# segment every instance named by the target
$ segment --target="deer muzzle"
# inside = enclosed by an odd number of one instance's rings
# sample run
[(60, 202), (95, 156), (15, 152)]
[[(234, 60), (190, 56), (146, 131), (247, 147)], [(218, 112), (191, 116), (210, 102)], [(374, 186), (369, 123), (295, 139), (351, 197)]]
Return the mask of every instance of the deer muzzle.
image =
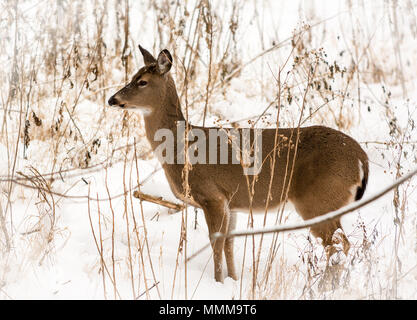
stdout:
[(121, 104), (120, 100), (115, 96), (118, 94), (114, 94), (116, 95), (111, 96), (108, 101), (108, 104), (111, 106), (118, 106), (123, 108), (124, 106), (124, 104)]

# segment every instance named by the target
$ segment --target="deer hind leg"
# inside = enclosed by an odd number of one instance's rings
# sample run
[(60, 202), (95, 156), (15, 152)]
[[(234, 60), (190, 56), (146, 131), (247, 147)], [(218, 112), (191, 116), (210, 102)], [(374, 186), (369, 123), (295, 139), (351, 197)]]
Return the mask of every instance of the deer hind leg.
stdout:
[[(350, 248), (350, 243), (346, 236), (340, 223), (340, 219), (336, 219), (328, 223), (323, 224), (316, 227), (312, 227), (311, 230), (312, 234), (316, 237), (320, 237), (323, 241), (323, 245), (326, 251), (327, 259), (327, 265), (329, 262), (329, 260), (332, 255), (337, 252), (335, 245), (342, 244), (343, 252), (347, 255)], [(342, 231), (338, 233), (335, 233), (338, 229)]]
[[(228, 273), (228, 276), (233, 279), (236, 280), (238, 279), (237, 274), (235, 269), (234, 256), (234, 238), (227, 238), (225, 241), (224, 250), (226, 261)], [(228, 229), (228, 233), (232, 232), (235, 228), (236, 224), (236, 213), (232, 212), (231, 211), (230, 216)]]
[[(313, 227), (311, 227), (311, 232), (314, 236), (322, 239), (322, 244), (325, 249), (327, 258), (327, 264), (329, 264), (330, 257), (334, 254), (341, 250), (337, 248), (340, 243), (343, 249), (344, 254), (347, 255), (350, 248), (350, 243), (344, 232), (343, 228), (340, 222), (340, 219), (336, 219)], [(329, 211), (315, 215), (316, 216), (324, 214), (334, 210), (329, 210)], [(301, 212), (297, 210), (301, 215), (305, 214), (305, 211)]]
[[(311, 219), (315, 217), (320, 216), (332, 211), (336, 210), (353, 201), (352, 195), (349, 189), (347, 189), (340, 185), (329, 183), (326, 189), (327, 192), (323, 192), (323, 188), (315, 187), (311, 188), (303, 196), (293, 200), (293, 202), (297, 211), (302, 217), (305, 220)], [(327, 255), (328, 260), (336, 251), (337, 253), (336, 245), (342, 244), (343, 250), (346, 256), (350, 248), (350, 244), (344, 232), (339, 219), (335, 219), (335, 220), (312, 227), (311, 231), (314, 236), (322, 239)], [(334, 232), (339, 229), (342, 231), (335, 234)]]
[[(218, 232), (226, 234), (229, 226), (230, 212), (226, 201), (207, 201), (203, 207), (205, 217), (208, 227), (210, 239), (211, 240), (214, 233)], [(218, 239), (211, 243), (213, 251), (214, 268), (215, 280), (219, 282), (223, 282), (223, 254), (225, 243), (225, 238), (221, 239)]]

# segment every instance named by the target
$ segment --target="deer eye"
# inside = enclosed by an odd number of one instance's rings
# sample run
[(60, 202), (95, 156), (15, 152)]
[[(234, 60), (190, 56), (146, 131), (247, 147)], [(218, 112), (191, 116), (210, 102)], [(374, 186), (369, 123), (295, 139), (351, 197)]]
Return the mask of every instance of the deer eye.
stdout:
[(138, 83), (138, 85), (142, 87), (146, 86), (148, 82), (143, 80), (140, 80)]

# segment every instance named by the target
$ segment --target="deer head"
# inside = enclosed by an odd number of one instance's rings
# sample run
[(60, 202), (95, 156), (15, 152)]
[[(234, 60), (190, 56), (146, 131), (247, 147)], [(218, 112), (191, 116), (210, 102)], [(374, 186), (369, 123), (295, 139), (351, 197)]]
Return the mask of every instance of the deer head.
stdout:
[(124, 87), (112, 96), (108, 101), (109, 105), (119, 107), (126, 110), (136, 110), (150, 112), (152, 113), (164, 100), (168, 90), (173, 84), (172, 78), (169, 74), (172, 64), (172, 57), (169, 51), (165, 49), (160, 52), (157, 59), (156, 59), (145, 49), (139, 45), (139, 48), (143, 56), (145, 66), (140, 69), (133, 77), (131, 81)]

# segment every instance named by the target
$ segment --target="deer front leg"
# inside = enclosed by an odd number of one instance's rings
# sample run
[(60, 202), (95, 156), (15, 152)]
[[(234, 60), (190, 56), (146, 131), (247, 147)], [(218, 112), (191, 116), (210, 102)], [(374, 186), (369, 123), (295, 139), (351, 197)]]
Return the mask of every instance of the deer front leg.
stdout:
[[(235, 271), (234, 254), (234, 238), (226, 238), (224, 246), (224, 250), (226, 261), (228, 273), (228, 276), (232, 278), (233, 280), (237, 280), (238, 279), (236, 269)], [(228, 233), (232, 232), (235, 228), (236, 224), (236, 214), (237, 213), (231, 212), (230, 216), (228, 229)]]
[[(205, 218), (208, 226), (210, 242), (214, 233), (219, 232), (223, 234), (227, 233), (229, 224), (230, 214), (226, 200), (220, 201), (207, 201), (203, 208), (205, 214)], [(221, 239), (217, 239), (211, 243), (213, 251), (214, 268), (215, 280), (219, 282), (223, 282), (223, 252), (225, 243), (225, 239), (223, 238)]]

